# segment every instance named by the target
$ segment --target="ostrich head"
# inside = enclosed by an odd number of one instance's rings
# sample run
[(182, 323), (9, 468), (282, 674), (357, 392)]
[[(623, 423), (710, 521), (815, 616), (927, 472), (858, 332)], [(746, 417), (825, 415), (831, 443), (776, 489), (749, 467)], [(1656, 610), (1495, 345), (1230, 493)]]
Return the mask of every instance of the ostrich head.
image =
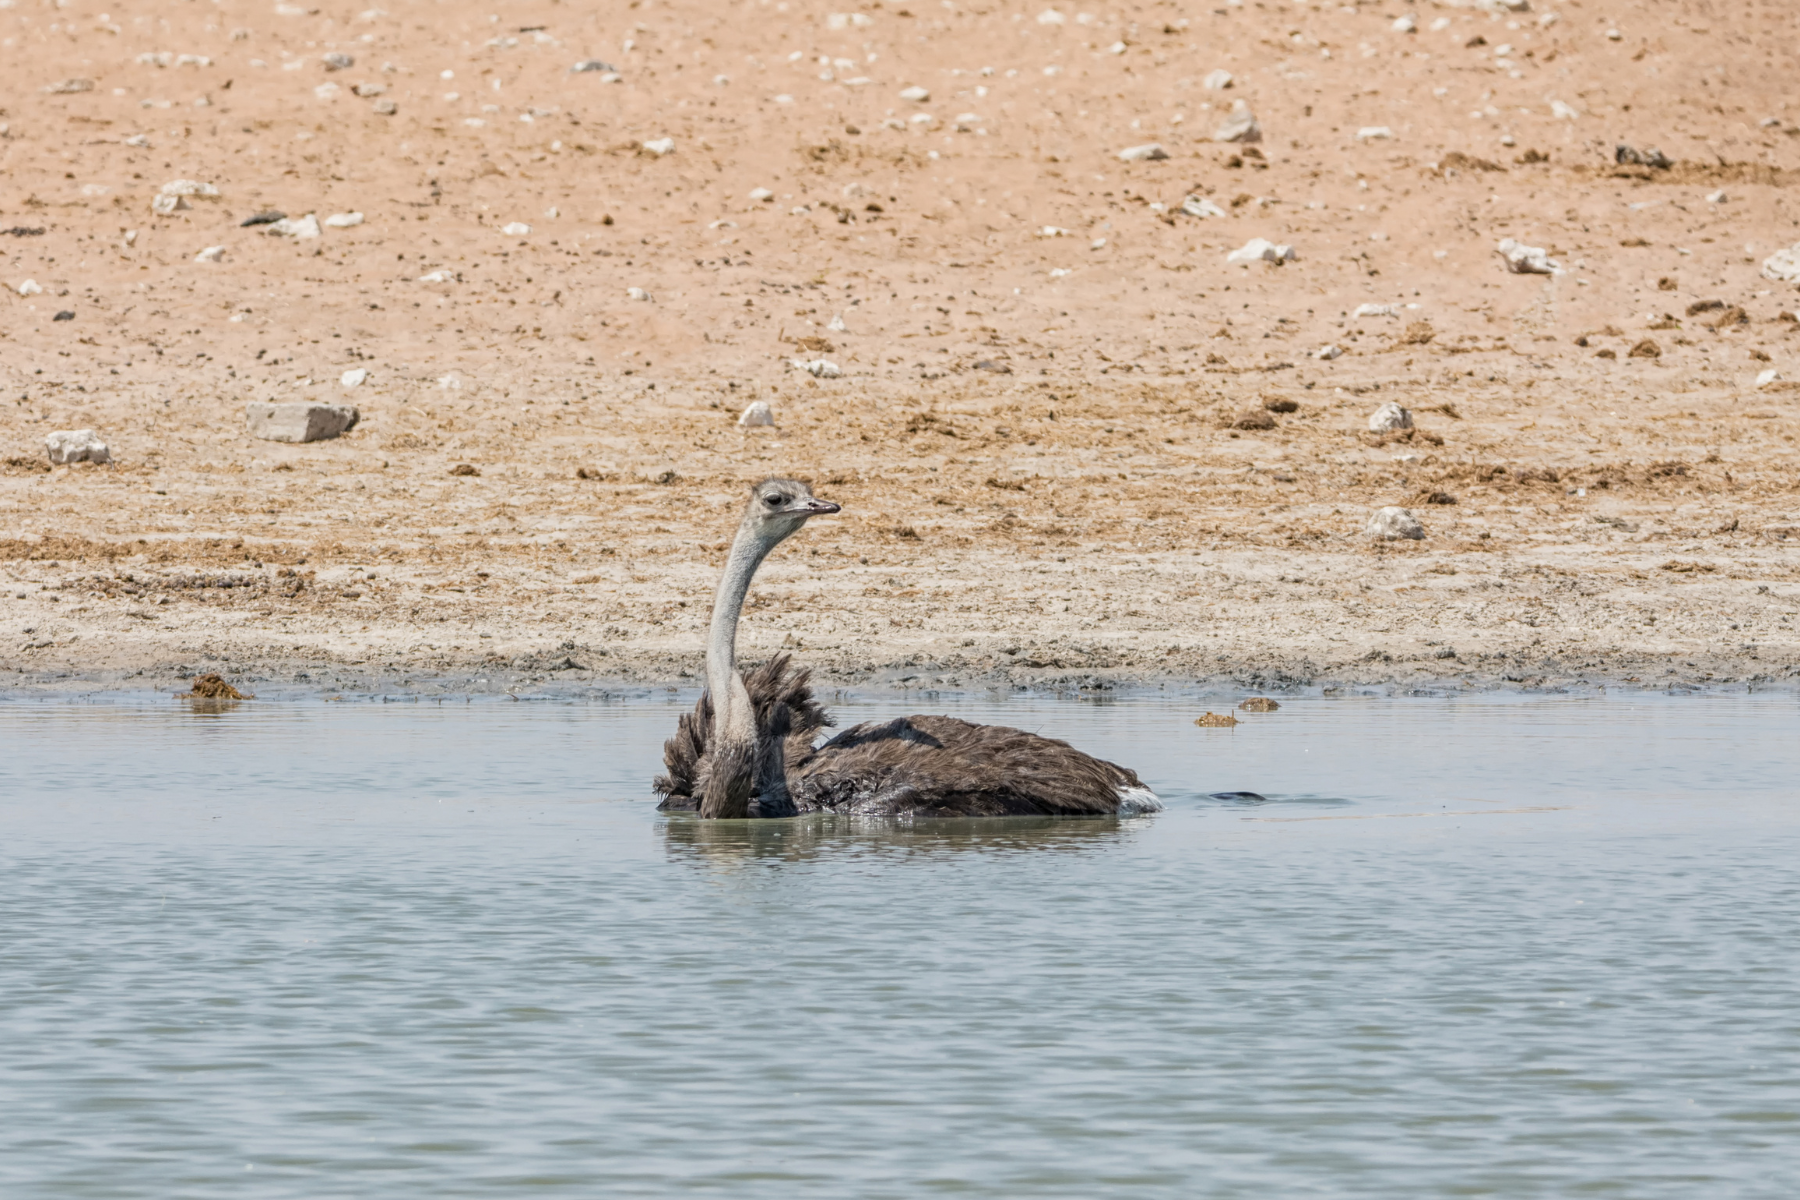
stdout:
[(810, 516), (840, 512), (839, 504), (815, 498), (808, 483), (792, 479), (768, 478), (754, 485), (741, 523), (739, 537), (748, 537), (763, 555), (801, 528)]

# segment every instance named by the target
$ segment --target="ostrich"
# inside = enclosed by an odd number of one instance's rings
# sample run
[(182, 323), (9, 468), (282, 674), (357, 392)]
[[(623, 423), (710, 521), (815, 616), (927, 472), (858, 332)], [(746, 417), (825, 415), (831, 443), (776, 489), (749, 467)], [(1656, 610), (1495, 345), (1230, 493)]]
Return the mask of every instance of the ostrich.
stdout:
[(813, 698), (808, 673), (780, 653), (744, 677), (736, 669), (734, 639), (751, 579), (768, 553), (815, 515), (837, 513), (841, 506), (815, 497), (805, 482), (770, 477), (753, 487), (716, 592), (706, 656), (707, 689), (665, 746), (666, 773), (653, 784), (663, 799), (658, 811), (693, 811), (705, 818), (787, 817), (809, 812), (963, 817), (1020, 815), (1087, 816), (1132, 814), (1159, 810), (1162, 804), (1133, 771), (1082, 753), (1063, 742), (1007, 727), (979, 725), (946, 716), (918, 715), (856, 725), (816, 747), (813, 740), (834, 721)]

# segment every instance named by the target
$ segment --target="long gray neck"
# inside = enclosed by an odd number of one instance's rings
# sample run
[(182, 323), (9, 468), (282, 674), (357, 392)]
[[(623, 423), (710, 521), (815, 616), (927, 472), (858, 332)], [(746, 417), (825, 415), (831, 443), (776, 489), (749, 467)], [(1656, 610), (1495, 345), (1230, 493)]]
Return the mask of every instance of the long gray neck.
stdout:
[(754, 738), (753, 716), (747, 710), (747, 697), (735, 668), (735, 638), (742, 610), (752, 578), (773, 545), (746, 527), (740, 529), (731, 547), (715, 597), (706, 657), (707, 681), (714, 709), (714, 731), (721, 736), (735, 734), (740, 741), (746, 731)]

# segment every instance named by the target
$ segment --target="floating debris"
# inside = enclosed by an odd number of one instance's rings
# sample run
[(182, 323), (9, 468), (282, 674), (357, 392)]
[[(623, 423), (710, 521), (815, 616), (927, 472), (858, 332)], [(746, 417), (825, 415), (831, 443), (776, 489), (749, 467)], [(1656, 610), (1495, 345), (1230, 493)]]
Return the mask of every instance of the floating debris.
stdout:
[(244, 694), (226, 681), (219, 674), (208, 673), (194, 679), (190, 692), (177, 694), (182, 697), (212, 700), (239, 700), (254, 699), (254, 694)]
[(1265, 697), (1251, 697), (1242, 701), (1238, 707), (1240, 710), (1252, 712), (1275, 712), (1281, 707), (1275, 700)]
[(1196, 726), (1209, 728), (1222, 727), (1233, 727), (1240, 722), (1232, 713), (1216, 714), (1209, 711), (1193, 721)]

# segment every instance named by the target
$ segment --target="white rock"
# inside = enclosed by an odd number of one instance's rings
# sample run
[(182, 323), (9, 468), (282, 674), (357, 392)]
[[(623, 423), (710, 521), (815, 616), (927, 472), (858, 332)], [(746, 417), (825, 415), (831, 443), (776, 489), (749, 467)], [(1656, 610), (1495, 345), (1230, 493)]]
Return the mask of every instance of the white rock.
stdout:
[(930, 93), (928, 89), (922, 86), (914, 85), (903, 89), (899, 94), (900, 99), (915, 103), (922, 103), (930, 100)]
[(440, 389), (447, 390), (462, 390), (462, 381), (455, 374), (448, 374), (437, 378), (436, 382)]
[(1728, 194), (1723, 190), (1719, 190), (1711, 193), (1707, 194), (1705, 198), (1708, 203), (1719, 204), (1728, 202)]
[(1121, 55), (1127, 52), (1128, 46), (1122, 41), (1116, 41), (1107, 48), (1108, 52), (1115, 55)]
[(748, 198), (753, 201), (760, 202), (768, 202), (773, 200), (775, 193), (769, 189), (761, 187), (757, 187), (748, 193)]
[(1426, 536), (1423, 526), (1407, 509), (1389, 505), (1376, 511), (1365, 528), (1365, 535), (1382, 540), (1420, 540)]
[(1367, 426), (1370, 432), (1381, 433), (1414, 428), (1413, 416), (1410, 411), (1396, 402), (1390, 401), (1380, 406), (1368, 419)]
[(570, 69), (571, 73), (612, 73), (615, 69), (612, 65), (597, 59), (578, 61)]
[(1246, 102), (1240, 99), (1234, 102), (1231, 112), (1225, 123), (1220, 126), (1215, 135), (1215, 141), (1227, 143), (1254, 143), (1263, 140), (1260, 125)]
[(460, 273), (447, 269), (439, 269), (418, 277), (418, 282), (427, 283), (451, 283), (460, 281)]
[(1360, 141), (1393, 139), (1394, 135), (1392, 129), (1386, 126), (1371, 126), (1359, 128), (1356, 134), (1356, 139)]
[(1047, 9), (1039, 14), (1037, 18), (1038, 24), (1059, 26), (1065, 23), (1065, 17), (1060, 11), (1053, 9)]
[(309, 213), (299, 219), (287, 218), (274, 222), (266, 227), (266, 232), (271, 235), (292, 237), (296, 240), (318, 239), (321, 235), (321, 228), (315, 214)]
[(1152, 143), (1127, 148), (1118, 152), (1118, 158), (1124, 162), (1166, 160), (1169, 156), (1165, 149), (1158, 143)]
[(335, 97), (341, 90), (338, 84), (330, 81), (316, 86), (313, 90), (316, 97), (322, 100), (329, 100)]
[(1552, 118), (1572, 120), (1577, 119), (1580, 114), (1574, 107), (1561, 100), (1553, 100), (1551, 104)]
[(264, 440), (293, 443), (302, 443), (336, 438), (353, 427), (359, 419), (358, 410), (354, 406), (307, 403), (276, 403), (250, 402), (244, 407), (249, 435)]
[(383, 84), (364, 82), (356, 84), (352, 87), (353, 93), (359, 97), (370, 99), (384, 95), (388, 89)]
[(836, 314), (827, 325), (827, 329), (832, 332), (843, 333), (847, 332), (847, 327), (842, 314)]
[(1528, 246), (1508, 237), (1497, 244), (1497, 251), (1504, 259), (1510, 272), (1518, 274), (1540, 274), (1555, 275), (1563, 273), (1560, 264), (1549, 258), (1546, 249)]
[(322, 61), (328, 71), (336, 71), (346, 69), (353, 66), (355, 60), (351, 55), (341, 52), (330, 52), (323, 56)]
[(41, 294), (43, 289), (35, 280), (27, 279), (19, 284), (16, 289), (19, 295), (26, 296)]
[(842, 375), (841, 369), (834, 363), (822, 358), (814, 360), (806, 360), (796, 359), (790, 360), (790, 365), (794, 369), (803, 371), (817, 378), (836, 378)]
[(1210, 90), (1224, 90), (1232, 87), (1235, 79), (1229, 72), (1222, 69), (1215, 69), (1207, 74), (1203, 81), (1203, 88)]
[(653, 300), (652, 294), (645, 289), (636, 286), (627, 288), (628, 298), (635, 301), (643, 301), (647, 302)]
[(642, 149), (658, 157), (672, 153), (675, 149), (674, 139), (669, 137), (658, 138), (642, 142)]
[(46, 438), (45, 444), (50, 462), (54, 464), (81, 462), (105, 463), (111, 461), (108, 447), (91, 428), (79, 430), (51, 432)]
[(1407, 14), (1395, 19), (1390, 27), (1394, 32), (1406, 34), (1415, 32), (1417, 28), (1417, 21), (1413, 15)]
[(1786, 249), (1777, 251), (1762, 263), (1760, 273), (1763, 278), (1777, 282), (1800, 283), (1800, 242)]
[(1335, 344), (1328, 344), (1315, 352), (1313, 357), (1327, 361), (1335, 359), (1343, 354), (1342, 348)]
[(1766, 387), (1774, 383), (1782, 381), (1782, 376), (1778, 370), (1772, 368), (1764, 370), (1757, 375), (1755, 385), (1758, 388)]
[(866, 28), (873, 25), (873, 19), (864, 14), (860, 13), (833, 13), (828, 15), (826, 19), (828, 29), (835, 31), (850, 28)]
[(1359, 304), (1351, 313), (1352, 319), (1359, 319), (1365, 317), (1396, 317), (1400, 314), (1398, 307), (1394, 305), (1383, 305), (1371, 303)]
[(152, 212), (157, 215), (170, 215), (176, 212), (187, 210), (191, 207), (185, 197), (177, 195), (159, 194), (152, 199)]
[(372, 111), (378, 115), (391, 116), (397, 114), (397, 104), (393, 101), (385, 98), (376, 100), (372, 106)]
[(1209, 199), (1190, 195), (1182, 201), (1181, 210), (1184, 214), (1197, 218), (1226, 217), (1226, 212)]
[(344, 371), (340, 377), (340, 385), (346, 388), (354, 388), (359, 386), (367, 380), (369, 373), (368, 369), (359, 367)]
[(1104, 248), (1107, 243), (1107, 239), (1103, 237), (1094, 239), (1090, 245), (1090, 250), (1099, 250)]
[(323, 223), (325, 227), (334, 228), (349, 228), (364, 224), (364, 215), (359, 212), (333, 214), (327, 217)]
[(935, 119), (931, 114), (925, 113), (915, 113), (909, 118), (909, 122), (922, 128), (928, 126), (933, 123)]
[(502, 233), (508, 236), (525, 236), (531, 232), (531, 226), (521, 222), (510, 222), (502, 228)]
[(1259, 237), (1252, 239), (1239, 249), (1229, 253), (1226, 260), (1229, 265), (1247, 264), (1259, 261), (1269, 261), (1277, 264), (1297, 259), (1297, 255), (1291, 246), (1276, 244)]
[(973, 132), (980, 123), (980, 118), (977, 114), (969, 113), (960, 114), (954, 119), (953, 127), (956, 132)]
[(211, 246), (199, 251), (194, 257), (194, 262), (222, 262), (225, 252), (225, 246)]
[(738, 421), (740, 427), (773, 427), (775, 422), (771, 407), (766, 401), (754, 401), (744, 409)]

